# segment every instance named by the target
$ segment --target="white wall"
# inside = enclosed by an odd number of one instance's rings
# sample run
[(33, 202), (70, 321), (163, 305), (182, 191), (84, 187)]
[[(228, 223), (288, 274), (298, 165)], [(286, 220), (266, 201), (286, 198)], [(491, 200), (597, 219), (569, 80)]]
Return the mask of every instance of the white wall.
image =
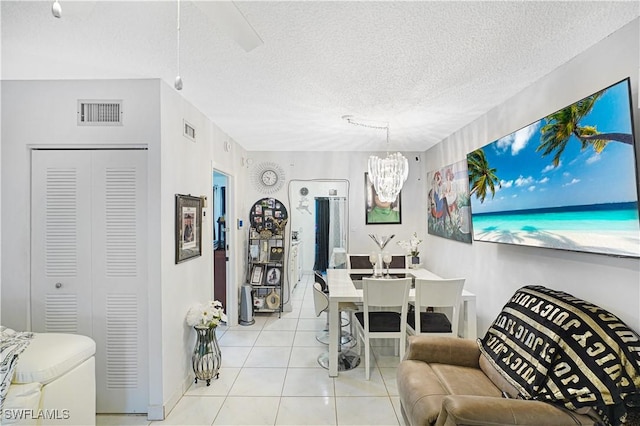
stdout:
[[(248, 226), (239, 229), (237, 225), (237, 219), (247, 215), (243, 213), (249, 209), (245, 196), (247, 180), (246, 150), (227, 136), (213, 124), (213, 155), (212, 168), (227, 175), (228, 179), (227, 186), (227, 196), (228, 200), (227, 211), (227, 244), (229, 248), (226, 255), (229, 259), (227, 273), (227, 314), (230, 326), (238, 325), (238, 304), (241, 286), (244, 282), (245, 270), (246, 270)], [(226, 144), (227, 140), (231, 142), (230, 145)]]
[[(159, 145), (160, 137), (158, 80), (140, 80), (104, 81), (2, 81), (2, 192), (2, 265), (2, 324), (20, 330), (29, 330), (30, 242), (30, 147), (34, 145), (64, 147), (118, 146), (145, 145), (149, 148), (148, 168), (150, 181), (159, 176), (158, 162), (152, 158), (159, 156)], [(122, 99), (125, 125), (109, 127), (77, 126), (77, 99)], [(150, 184), (148, 203), (150, 211), (157, 210), (156, 198), (152, 197)], [(154, 262), (150, 259), (149, 270), (158, 266), (158, 258)]]
[[(159, 198), (161, 206), (161, 272), (160, 279), (162, 284), (161, 301), (162, 310), (157, 319), (162, 325), (162, 369), (163, 373), (162, 392), (157, 391), (152, 402), (153, 412), (148, 413), (150, 418), (160, 418), (159, 404), (164, 404), (165, 411), (171, 409), (190, 385), (193, 378), (191, 363), (191, 352), (195, 342), (195, 332), (185, 324), (185, 316), (190, 306), (213, 299), (213, 256), (212, 245), (214, 221), (212, 203), (204, 210), (202, 236), (202, 256), (175, 265), (174, 237), (175, 215), (175, 194), (205, 195), (213, 201), (212, 174), (214, 167), (234, 177), (237, 173), (234, 158), (237, 148), (235, 143), (213, 123), (171, 87), (163, 83), (161, 87), (161, 181)], [(183, 136), (183, 119), (196, 128), (196, 142)], [(214, 160), (226, 163), (225, 169), (214, 164)], [(228, 278), (233, 283), (235, 279), (233, 271)], [(225, 148), (225, 142), (229, 142), (229, 152)], [(229, 209), (234, 210), (233, 201)], [(229, 238), (235, 238), (233, 231)], [(228, 306), (236, 306), (232, 301)]]
[[(209, 208), (204, 219), (201, 257), (176, 265), (174, 256), (175, 194), (205, 195), (212, 199), (211, 174), (214, 166), (229, 175), (232, 187), (244, 185), (245, 176), (236, 177), (242, 169), (240, 158), (246, 152), (164, 82), (153, 80), (27, 81), (2, 81), (2, 212), (2, 297), (1, 324), (21, 330), (29, 330), (30, 240), (30, 146), (80, 147), (87, 148), (102, 146), (123, 147), (135, 145), (148, 147), (148, 224), (149, 398), (149, 418), (162, 419), (173, 407), (193, 378), (190, 360), (196, 334), (185, 323), (186, 312), (193, 303), (207, 301), (213, 297), (212, 216)], [(123, 99), (124, 125), (113, 127), (80, 127), (76, 125), (77, 99)], [(198, 134), (196, 143), (182, 136), (183, 118), (196, 127)], [(240, 210), (234, 203), (245, 201), (231, 193), (230, 213)], [(245, 267), (241, 264), (232, 269), (229, 279), (231, 287), (236, 285), (237, 268)], [(237, 316), (237, 295), (231, 302), (230, 317)], [(230, 234), (231, 240), (238, 240), (235, 229)], [(224, 149), (228, 140), (229, 151)]]
[[(539, 284), (566, 291), (578, 297), (594, 302), (618, 315), (634, 329), (640, 330), (640, 271), (638, 259), (622, 259), (599, 255), (508, 245), (478, 242), (469, 245), (429, 235), (420, 256), (434, 272), (445, 277), (463, 276), (467, 278), (466, 288), (477, 295), (479, 335), (483, 335), (497, 314), (515, 290), (524, 285)], [(431, 170), (466, 158), (466, 154), (626, 77), (631, 77), (636, 146), (640, 144), (640, 112), (638, 103), (639, 50), (640, 20), (637, 19), (532, 85), (511, 99), (447, 138), (425, 154), (426, 171)]]
[[(261, 162), (273, 162), (279, 164), (284, 170), (286, 180), (335, 179), (344, 179), (349, 181), (349, 220), (348, 251), (355, 253), (369, 253), (378, 248), (367, 234), (395, 234), (395, 238), (389, 243), (386, 250), (395, 253), (403, 253), (402, 249), (396, 245), (397, 241), (408, 239), (415, 231), (423, 238), (426, 232), (425, 211), (426, 200), (425, 185), (426, 173), (424, 168), (423, 153), (403, 152), (409, 161), (409, 177), (403, 188), (401, 203), (402, 225), (365, 225), (365, 191), (364, 174), (367, 169), (367, 159), (374, 152), (254, 152), (246, 154), (254, 161), (249, 173)], [(289, 212), (298, 205), (289, 206), (288, 187), (286, 183), (282, 189), (271, 195), (283, 202)], [(249, 185), (245, 195), (249, 207), (259, 199), (266, 196)], [(312, 243), (307, 244), (305, 235), (304, 251), (306, 256), (313, 250)], [(247, 221), (249, 211), (245, 210), (241, 214)], [(377, 151), (376, 155), (385, 155)], [(290, 225), (286, 231), (290, 232)]]

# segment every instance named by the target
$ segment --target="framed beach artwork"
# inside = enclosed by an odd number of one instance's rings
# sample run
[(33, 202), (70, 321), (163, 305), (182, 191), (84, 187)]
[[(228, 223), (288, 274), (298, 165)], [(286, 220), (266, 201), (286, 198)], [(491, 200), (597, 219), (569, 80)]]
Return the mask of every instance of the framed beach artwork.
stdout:
[(201, 242), (202, 232), (201, 224), (202, 202), (202, 198), (185, 195), (176, 194), (176, 214), (175, 237), (175, 263), (177, 264), (195, 257), (201, 256), (202, 248)]
[(366, 224), (401, 224), (401, 191), (395, 201), (391, 202), (384, 202), (378, 199), (374, 186), (368, 176), (368, 172), (365, 172), (365, 212)]
[(534, 123), (468, 154), (467, 159), (474, 240), (551, 248), (624, 257), (640, 257), (640, 223), (638, 213), (638, 197), (636, 149), (633, 132), (629, 78), (613, 85), (549, 115)]
[(471, 216), (467, 164), (466, 159), (427, 173), (428, 203), (428, 211), (427, 218), (429, 234), (467, 243), (472, 243), (471, 224)]

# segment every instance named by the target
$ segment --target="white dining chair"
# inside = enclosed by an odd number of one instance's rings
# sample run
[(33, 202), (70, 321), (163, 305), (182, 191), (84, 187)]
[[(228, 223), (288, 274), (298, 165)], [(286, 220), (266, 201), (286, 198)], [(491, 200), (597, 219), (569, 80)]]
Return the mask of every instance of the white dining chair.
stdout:
[[(411, 334), (435, 334), (443, 336), (458, 336), (461, 299), (465, 278), (457, 278), (453, 279), (415, 279), (415, 309), (407, 318), (408, 323), (407, 332)], [(450, 312), (449, 317), (444, 311)]]
[(363, 311), (355, 313), (357, 333), (362, 342), (360, 353), (365, 352), (365, 379), (370, 380), (370, 338), (389, 338), (398, 340), (400, 360), (403, 358), (406, 344), (408, 303), (411, 278), (393, 279), (385, 279), (363, 278)]

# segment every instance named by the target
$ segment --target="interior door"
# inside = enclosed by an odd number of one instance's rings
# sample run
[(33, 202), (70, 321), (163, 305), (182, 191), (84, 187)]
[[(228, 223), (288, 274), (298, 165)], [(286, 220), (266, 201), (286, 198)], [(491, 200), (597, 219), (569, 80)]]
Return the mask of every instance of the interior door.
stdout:
[(226, 202), (228, 179), (226, 175), (214, 171), (213, 176), (213, 181), (214, 185), (213, 192), (213, 213), (215, 233), (215, 238), (213, 254), (214, 256), (214, 295), (215, 299), (220, 301), (227, 312), (227, 273), (228, 251), (227, 226)]
[(32, 330), (38, 332), (75, 333), (92, 336), (92, 315), (91, 304), (92, 296), (91, 273), (91, 164), (85, 151), (45, 151), (33, 150), (32, 155), (32, 189), (31, 276), (31, 312)]
[(147, 282), (146, 219), (146, 150), (103, 150), (92, 152), (92, 278), (93, 338), (103, 346), (96, 354), (97, 398), (97, 413), (139, 413), (147, 411), (148, 397), (148, 344)]
[(146, 150), (33, 150), (32, 155), (31, 314), (33, 331), (76, 333), (92, 337), (96, 342), (97, 413), (129, 413), (146, 412), (148, 403), (147, 342), (147, 318), (146, 199)]

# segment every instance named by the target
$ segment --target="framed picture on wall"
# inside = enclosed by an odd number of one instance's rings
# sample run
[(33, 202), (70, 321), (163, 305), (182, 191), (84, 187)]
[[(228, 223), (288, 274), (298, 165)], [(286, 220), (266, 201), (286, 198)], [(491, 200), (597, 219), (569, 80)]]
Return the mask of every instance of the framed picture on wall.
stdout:
[(394, 202), (384, 202), (379, 199), (377, 195), (374, 187), (368, 176), (368, 173), (365, 172), (365, 212), (366, 224), (401, 224), (401, 192)]
[(186, 195), (176, 194), (175, 251), (175, 263), (177, 264), (202, 255), (202, 246), (201, 242), (202, 236), (202, 198)]

